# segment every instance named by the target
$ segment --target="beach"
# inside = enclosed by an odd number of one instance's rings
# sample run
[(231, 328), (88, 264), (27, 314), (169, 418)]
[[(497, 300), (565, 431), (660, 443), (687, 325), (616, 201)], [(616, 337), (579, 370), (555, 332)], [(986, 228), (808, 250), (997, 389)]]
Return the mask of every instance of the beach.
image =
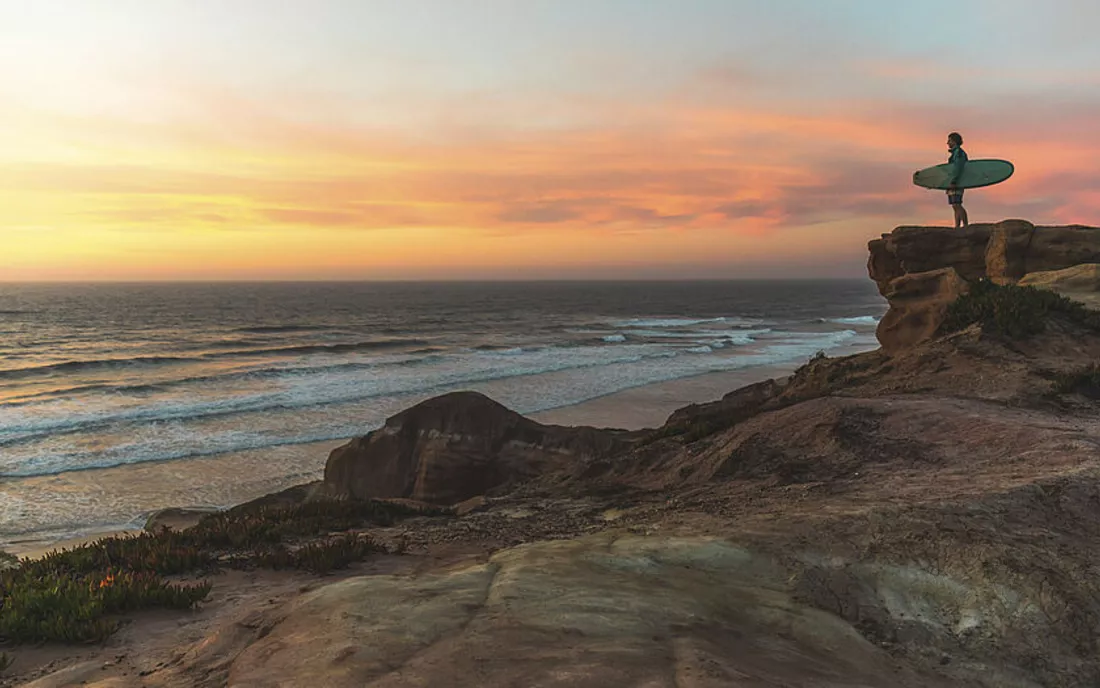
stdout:
[(542, 423), (630, 429), (660, 426), (676, 408), (717, 399), (746, 384), (786, 375), (820, 351), (835, 357), (877, 347), (873, 332), (883, 307), (880, 295), (863, 282), (733, 282), (481, 285), (368, 284), (43, 287), (0, 287), (0, 393), (0, 549), (24, 553), (52, 543), (141, 528), (150, 513), (171, 507), (223, 509), (290, 486), (320, 479), (330, 450), (420, 402), (450, 392), (473, 390)]
[[(54, 549), (74, 546), (105, 536), (140, 532), (150, 514), (165, 508), (225, 508), (295, 485), (321, 479), (328, 454), (345, 439), (169, 462), (144, 464), (91, 471), (77, 471), (21, 481), (22, 498), (62, 511), (69, 508), (102, 506), (109, 500), (114, 511), (139, 514), (131, 520), (72, 535), (75, 524), (10, 539), (2, 549), (18, 556), (35, 557)], [(673, 411), (688, 405), (716, 400), (739, 387), (790, 374), (796, 366), (771, 366), (696, 376), (631, 388), (575, 404), (528, 415), (534, 420), (548, 425), (576, 425), (633, 430), (659, 427)], [(127, 489), (119, 491), (119, 483), (125, 483)], [(4, 485), (0, 484), (0, 495), (4, 495)]]

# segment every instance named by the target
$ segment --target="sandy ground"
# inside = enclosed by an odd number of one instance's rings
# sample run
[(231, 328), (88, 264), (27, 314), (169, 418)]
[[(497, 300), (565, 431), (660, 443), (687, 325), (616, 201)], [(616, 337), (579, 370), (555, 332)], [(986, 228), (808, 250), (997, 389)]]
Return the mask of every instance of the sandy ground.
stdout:
[(545, 424), (576, 426), (582, 425), (632, 430), (660, 427), (672, 412), (689, 404), (713, 401), (740, 387), (768, 379), (789, 375), (797, 366), (781, 367), (761, 367), (735, 371), (709, 374), (638, 387), (611, 394), (574, 405), (531, 414), (531, 418)]

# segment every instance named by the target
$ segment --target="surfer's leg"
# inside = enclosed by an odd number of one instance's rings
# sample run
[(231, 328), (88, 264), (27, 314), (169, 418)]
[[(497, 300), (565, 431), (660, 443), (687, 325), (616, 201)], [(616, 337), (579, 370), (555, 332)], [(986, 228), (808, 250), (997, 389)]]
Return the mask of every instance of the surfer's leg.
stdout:
[(963, 190), (959, 189), (952, 189), (947, 192), (948, 202), (952, 208), (954, 217), (955, 228), (968, 225), (965, 211), (962, 207)]
[(957, 199), (955, 207), (958, 220), (961, 222), (962, 227), (968, 226), (968, 216), (963, 204), (963, 190), (959, 189), (957, 192)]

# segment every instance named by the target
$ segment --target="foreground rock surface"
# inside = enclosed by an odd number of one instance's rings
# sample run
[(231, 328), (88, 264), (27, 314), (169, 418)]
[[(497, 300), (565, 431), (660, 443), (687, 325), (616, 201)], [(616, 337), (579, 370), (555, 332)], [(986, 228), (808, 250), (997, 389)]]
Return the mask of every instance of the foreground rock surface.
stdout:
[(795, 600), (781, 570), (767, 558), (717, 539), (593, 536), (573, 541), (532, 544), (500, 552), (486, 563), (411, 579), (395, 577), (357, 578), (323, 588), (268, 616), (272, 631), (238, 655), (229, 673), (229, 686), (322, 685), (336, 687), (449, 685), (458, 687), (535, 686), (684, 686), (772, 685), (805, 686), (923, 685), (919, 677), (895, 668), (890, 655), (861, 636), (847, 622)]

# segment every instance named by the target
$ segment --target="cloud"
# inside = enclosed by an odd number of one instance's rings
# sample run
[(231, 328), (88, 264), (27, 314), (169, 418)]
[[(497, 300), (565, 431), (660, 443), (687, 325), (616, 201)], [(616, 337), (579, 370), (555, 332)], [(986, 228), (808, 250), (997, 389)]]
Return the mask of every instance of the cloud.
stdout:
[(361, 216), (357, 213), (350, 212), (286, 208), (262, 208), (257, 210), (257, 214), (266, 219), (278, 224), (284, 224), (318, 226), (353, 226), (361, 223)]
[[(636, 229), (683, 229), (755, 233), (837, 220), (871, 218), (902, 222), (928, 213), (930, 196), (910, 184), (912, 170), (944, 160), (943, 133), (954, 128), (965, 132), (972, 157), (1006, 157), (1017, 163), (1017, 178), (982, 195), (1008, 210), (1024, 210), (1059, 221), (1090, 221), (1086, 214), (1095, 211), (1094, 162), (1100, 151), (1100, 103), (1087, 93), (1040, 100), (1002, 95), (949, 108), (885, 99), (815, 103), (696, 100), (642, 104), (578, 98), (554, 107), (568, 125), (534, 127), (471, 125), (501, 103), (451, 103), (450, 119), (425, 132), (355, 123), (339, 101), (321, 103), (319, 111), (297, 110), (289, 103), (253, 101), (231, 92), (198, 89), (200, 116), (135, 125), (112, 119), (55, 120), (104, 146), (135, 147), (139, 153), (30, 160), (0, 158), (0, 190), (29, 199), (63, 199), (56, 214), (44, 200), (11, 215), (10, 223), (49, 225), (49, 221), (140, 224), (169, 229), (183, 225), (315, 227), (357, 231), (411, 227), (457, 227), (499, 235), (551, 226), (602, 233)], [(706, 78), (751, 83), (751, 72), (717, 70)], [(924, 78), (923, 74), (893, 74), (887, 64), (884, 73), (899, 78)], [(516, 110), (537, 109), (529, 102)]]
[(581, 212), (569, 202), (552, 201), (540, 203), (524, 203), (503, 207), (496, 217), (500, 221), (506, 223), (529, 224), (551, 224), (575, 219), (581, 216)]

